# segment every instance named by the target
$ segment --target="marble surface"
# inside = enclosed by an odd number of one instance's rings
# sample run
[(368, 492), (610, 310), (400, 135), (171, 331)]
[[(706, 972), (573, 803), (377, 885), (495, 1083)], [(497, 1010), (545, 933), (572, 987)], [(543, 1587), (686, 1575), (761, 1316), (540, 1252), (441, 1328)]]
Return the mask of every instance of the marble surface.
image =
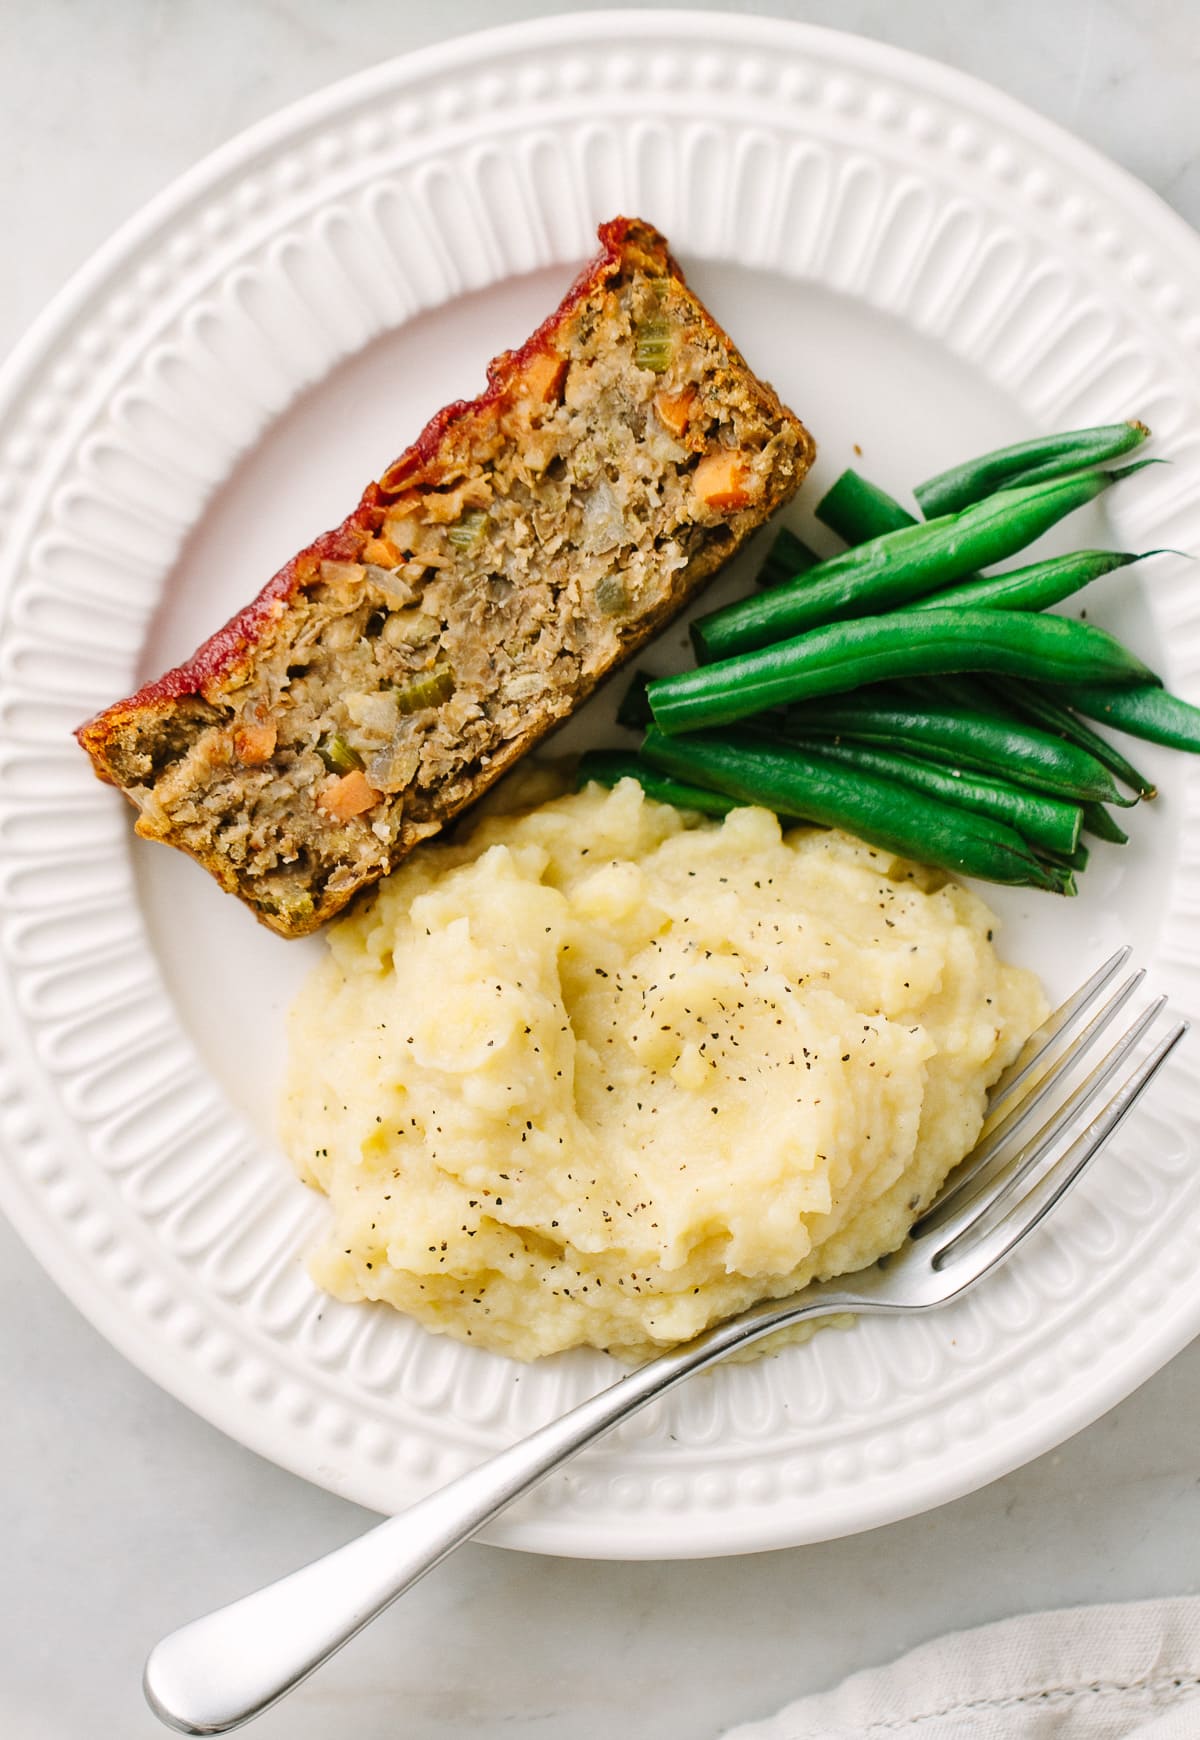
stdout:
[[(466, 1548), (253, 1730), (267, 1740), (379, 1740), (606, 1738), (617, 1724), (660, 1740), (701, 1740), (950, 1627), (1050, 1605), (1193, 1591), (1200, 1521), (1200, 1347), (1194, 1346), (1119, 1408), (1065, 1446), (989, 1489), (907, 1523), (817, 1548), (709, 1563), (579, 1564)], [(132, 1740), (164, 1732), (143, 1707), (138, 1686), (144, 1651), (162, 1630), (336, 1544), (370, 1520), (363, 1512), (278, 1471), (226, 1440), (124, 1364), (56, 1292), (8, 1230), (0, 1224), (0, 1615), (0, 1733), (28, 1740)], [(0, 283), (0, 348), (10, 344), (72, 269), (125, 217), (207, 150), (277, 106), (386, 55), (483, 25), (562, 9), (525, 0), (443, 0), (437, 8), (384, 0), (113, 0), (105, 7), (41, 0), (0, 41), (6, 103), (0, 122), (0, 199), (10, 239)], [(1193, 121), (1200, 90), (1200, 44), (1190, 0), (1007, 0), (821, 1), (759, 5), (749, 10), (803, 18), (888, 40), (983, 76), (1079, 134), (1145, 179), (1191, 222), (1200, 222), (1200, 157)]]

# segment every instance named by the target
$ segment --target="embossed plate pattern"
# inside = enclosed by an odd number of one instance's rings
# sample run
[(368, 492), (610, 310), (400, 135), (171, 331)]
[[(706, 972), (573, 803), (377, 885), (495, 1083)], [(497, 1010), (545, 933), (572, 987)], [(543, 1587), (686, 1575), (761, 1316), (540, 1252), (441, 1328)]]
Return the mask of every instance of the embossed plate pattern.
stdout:
[[(1173, 462), (1130, 483), (1095, 530), (1125, 546), (1200, 548), (1200, 250), (1192, 233), (1127, 176), (1003, 97), (944, 69), (853, 38), (766, 20), (630, 12), (571, 17), (469, 38), (382, 67), (297, 105), (203, 163), (123, 230), (59, 298), (11, 360), (0, 385), (3, 434), (0, 512), (0, 1108), (4, 1207), (50, 1271), (106, 1336), (187, 1404), (266, 1456), (373, 1507), (396, 1508), (604, 1381), (608, 1362), (587, 1354), (527, 1369), (428, 1336), (389, 1313), (318, 1299), (300, 1258), (322, 1212), (273, 1148), (269, 1110), (286, 998), (315, 951), (267, 938), (181, 859), (132, 843), (128, 810), (90, 777), (69, 728), (195, 639), (310, 534), (334, 519), (439, 401), (478, 382), (486, 356), (550, 307), (605, 215), (632, 209), (658, 222), (721, 317), (816, 431), (829, 477), (863, 444), (874, 472), (897, 486), (995, 437), (1139, 413)], [(490, 1539), (543, 1552), (628, 1557), (725, 1553), (826, 1538), (919, 1511), (1010, 1469), (1098, 1415), (1183, 1345), (1200, 1325), (1200, 1177), (1189, 1161), (1198, 1099), (1185, 1062), (1165, 1079), (1134, 1127), (1021, 1262), (951, 1313), (906, 1324), (877, 1323), (699, 1381), (505, 1518)], [(1008, 943), (1061, 988), (1125, 934), (1183, 1010), (1200, 1009), (1200, 790), (1194, 769), (1171, 763), (1164, 799), (1121, 861), (1101, 851), (1074, 906), (1008, 897)], [(1130, 636), (1184, 692), (1200, 693), (1200, 619), (1183, 562), (1160, 561), (1145, 591), (1100, 593), (1095, 612)]]

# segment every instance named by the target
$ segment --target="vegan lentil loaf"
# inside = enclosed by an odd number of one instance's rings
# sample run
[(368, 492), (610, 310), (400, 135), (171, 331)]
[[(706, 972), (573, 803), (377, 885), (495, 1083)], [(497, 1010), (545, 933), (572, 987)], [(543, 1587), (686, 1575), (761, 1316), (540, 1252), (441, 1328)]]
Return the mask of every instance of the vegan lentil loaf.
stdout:
[(481, 397), (447, 406), (366, 492), (352, 515), (289, 562), (257, 597), (182, 665), (92, 719), (76, 733), (100, 777), (118, 786), (138, 809), (137, 833), (184, 849), (284, 937), (310, 933), (470, 803), (672, 616), (796, 488), (813, 459), (813, 440), (688, 289), (663, 237), (640, 220), (619, 218), (600, 226), (600, 253), (523, 348), (494, 359)]

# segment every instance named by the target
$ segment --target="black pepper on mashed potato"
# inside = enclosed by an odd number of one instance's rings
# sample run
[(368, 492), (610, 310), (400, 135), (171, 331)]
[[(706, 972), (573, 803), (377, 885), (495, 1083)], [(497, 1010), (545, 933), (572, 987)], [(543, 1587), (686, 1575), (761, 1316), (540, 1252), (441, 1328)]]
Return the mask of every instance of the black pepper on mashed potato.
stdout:
[[(1035, 977), (997, 959), (990, 912), (970, 889), (835, 831), (781, 828), (772, 813), (750, 807), (706, 823), (648, 799), (632, 780), (485, 816), (462, 842), (424, 846), (330, 935), (330, 950), (293, 1010), (284, 1140), (300, 1172), (330, 1197), (331, 1229), (311, 1261), (317, 1283), (343, 1299), (385, 1300), (431, 1328), (526, 1360), (583, 1343), (633, 1356), (671, 1345), (760, 1298), (787, 1295), (814, 1278), (854, 1270), (892, 1248), (980, 1132), (986, 1092), (1045, 1012)], [(506, 802), (526, 802), (545, 791), (546, 773), (532, 770), (511, 781)]]

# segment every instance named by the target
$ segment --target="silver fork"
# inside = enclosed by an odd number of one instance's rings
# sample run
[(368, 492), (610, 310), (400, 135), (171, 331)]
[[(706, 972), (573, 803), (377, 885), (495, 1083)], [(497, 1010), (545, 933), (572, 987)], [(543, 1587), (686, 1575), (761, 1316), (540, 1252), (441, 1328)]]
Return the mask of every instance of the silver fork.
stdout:
[[(992, 1091), (983, 1136), (898, 1251), (867, 1270), (812, 1285), (788, 1300), (761, 1303), (644, 1366), (416, 1504), (319, 1560), (168, 1635), (149, 1654), (144, 1691), (159, 1719), (184, 1734), (211, 1735), (234, 1729), (275, 1703), (437, 1564), (570, 1458), (695, 1373), (773, 1332), (830, 1314), (899, 1314), (932, 1310), (960, 1296), (997, 1268), (1052, 1210), (1128, 1114), (1187, 1028), (1178, 1023), (1135, 1065), (1132, 1057), (1166, 1000), (1151, 1002), (1081, 1082), (1059, 1102), (1056, 1094), (1144, 977), (1137, 972), (1113, 987), (1131, 952), (1123, 948), (1045, 1022)], [(1081, 1128), (1081, 1118), (1118, 1076), (1121, 1082)]]

